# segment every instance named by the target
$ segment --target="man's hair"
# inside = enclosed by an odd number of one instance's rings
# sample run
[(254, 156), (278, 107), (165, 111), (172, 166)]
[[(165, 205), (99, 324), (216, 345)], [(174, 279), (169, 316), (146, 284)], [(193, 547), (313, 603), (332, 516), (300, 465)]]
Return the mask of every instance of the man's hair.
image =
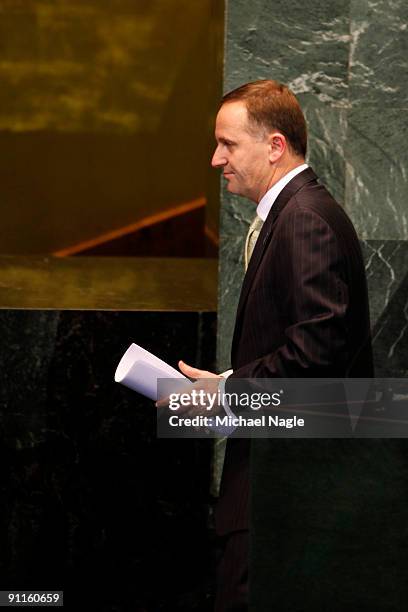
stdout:
[(246, 107), (250, 124), (267, 131), (277, 130), (285, 136), (292, 151), (296, 154), (305, 157), (307, 149), (307, 130), (304, 116), (296, 96), (290, 91), (288, 87), (274, 80), (260, 80), (247, 83), (225, 94), (222, 99), (221, 104), (236, 101), (243, 101)]

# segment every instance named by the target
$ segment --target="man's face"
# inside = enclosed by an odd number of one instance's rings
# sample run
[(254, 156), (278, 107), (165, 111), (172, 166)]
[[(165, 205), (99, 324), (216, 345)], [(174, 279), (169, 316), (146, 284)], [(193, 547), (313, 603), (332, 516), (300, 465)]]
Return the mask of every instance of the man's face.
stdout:
[(258, 203), (268, 189), (272, 171), (269, 155), (270, 151), (269, 142), (265, 135), (260, 131), (255, 133), (249, 124), (245, 103), (240, 101), (225, 103), (219, 110), (216, 121), (215, 135), (217, 146), (211, 162), (213, 167), (223, 168), (223, 175), (228, 182), (228, 191), (246, 197)]

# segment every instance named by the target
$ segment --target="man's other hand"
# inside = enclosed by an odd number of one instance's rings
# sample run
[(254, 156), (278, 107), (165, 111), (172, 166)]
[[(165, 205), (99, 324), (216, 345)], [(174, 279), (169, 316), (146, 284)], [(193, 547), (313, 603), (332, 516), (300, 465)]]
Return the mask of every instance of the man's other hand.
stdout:
[[(180, 406), (177, 410), (177, 414), (184, 414), (191, 417), (203, 415), (204, 416), (214, 416), (224, 411), (222, 404), (218, 402), (219, 396), (218, 392), (221, 376), (214, 373), (193, 367), (180, 360), (178, 364), (180, 371), (189, 378), (196, 379), (196, 382), (186, 391), (191, 397), (191, 404)], [(166, 408), (169, 404), (169, 398), (163, 398), (156, 402), (157, 408)]]

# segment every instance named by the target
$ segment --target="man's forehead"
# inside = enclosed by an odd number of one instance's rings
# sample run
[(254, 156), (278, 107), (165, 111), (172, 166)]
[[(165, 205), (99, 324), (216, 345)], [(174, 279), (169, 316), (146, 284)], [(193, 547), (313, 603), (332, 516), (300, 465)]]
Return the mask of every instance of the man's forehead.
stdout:
[(228, 102), (222, 105), (217, 115), (215, 129), (215, 133), (217, 137), (225, 134), (238, 133), (242, 131), (247, 131), (248, 127), (248, 119), (247, 110), (244, 102), (238, 101), (231, 102)]
[(243, 101), (231, 101), (223, 104), (218, 112), (217, 117), (217, 123), (224, 124), (233, 124), (246, 126), (248, 119), (246, 106)]

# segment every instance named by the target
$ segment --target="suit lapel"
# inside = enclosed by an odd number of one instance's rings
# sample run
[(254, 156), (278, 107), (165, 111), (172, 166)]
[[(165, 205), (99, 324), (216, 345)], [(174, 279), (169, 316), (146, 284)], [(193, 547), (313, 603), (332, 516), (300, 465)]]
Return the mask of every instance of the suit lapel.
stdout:
[(232, 349), (234, 353), (234, 346), (236, 342), (239, 323), (246, 301), (249, 292), (257, 271), (266, 249), (270, 241), (280, 213), (293, 196), (306, 184), (317, 179), (317, 177), (311, 168), (307, 168), (296, 176), (285, 186), (276, 199), (264, 224), (258, 238), (245, 275), (238, 304)]

